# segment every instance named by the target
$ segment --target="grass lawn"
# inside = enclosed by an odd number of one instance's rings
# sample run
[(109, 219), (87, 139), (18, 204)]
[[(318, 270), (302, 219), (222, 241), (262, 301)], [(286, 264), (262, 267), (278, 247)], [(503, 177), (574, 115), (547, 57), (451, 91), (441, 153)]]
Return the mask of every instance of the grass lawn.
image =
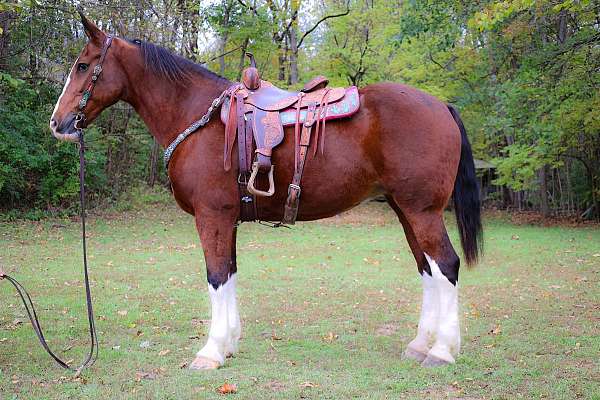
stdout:
[[(384, 204), (370, 203), (342, 216), (317, 223), (301, 223), (291, 230), (244, 224), (238, 234), (239, 299), (243, 330), (239, 353), (218, 371), (196, 372), (182, 368), (204, 344), (208, 329), (209, 307), (202, 253), (192, 219), (170, 204), (156, 203), (145, 211), (90, 218), (91, 271), (101, 349), (99, 362), (80, 379), (73, 379), (50, 360), (39, 346), (19, 301), (9, 283), (0, 283), (0, 399), (208, 399), (213, 398), (276, 399), (414, 399), (460, 398), (471, 399), (600, 399), (600, 229), (596, 226), (574, 228), (517, 226), (498, 216), (485, 219), (486, 255), (478, 268), (460, 271), (462, 352), (455, 365), (431, 370), (400, 358), (404, 348), (416, 333), (421, 293), (420, 280), (401, 228)], [(62, 356), (79, 362), (87, 348), (78, 222), (58, 221), (0, 223), (0, 264), (31, 291), (51, 344)], [(237, 393), (225, 396), (215, 392), (225, 381), (237, 385)], [(453, 243), (458, 246), (454, 217), (446, 216)]]

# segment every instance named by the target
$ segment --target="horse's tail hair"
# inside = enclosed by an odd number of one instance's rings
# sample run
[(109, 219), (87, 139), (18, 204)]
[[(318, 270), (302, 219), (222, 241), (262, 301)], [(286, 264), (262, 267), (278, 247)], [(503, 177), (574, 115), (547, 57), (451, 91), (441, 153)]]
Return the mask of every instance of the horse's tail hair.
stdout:
[(479, 256), (483, 250), (483, 232), (481, 220), (481, 206), (478, 181), (476, 174), (471, 146), (468, 139), (466, 130), (458, 112), (453, 106), (448, 105), (449, 110), (460, 130), (461, 134), (461, 154), (452, 197), (453, 201), (459, 234), (464, 255), (468, 265), (473, 265), (477, 263)]

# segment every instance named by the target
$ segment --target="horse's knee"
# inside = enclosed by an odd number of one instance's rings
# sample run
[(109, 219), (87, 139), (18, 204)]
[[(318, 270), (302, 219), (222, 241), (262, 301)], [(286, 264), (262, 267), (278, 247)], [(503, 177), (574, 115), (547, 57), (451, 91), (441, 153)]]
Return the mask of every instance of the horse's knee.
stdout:
[(215, 290), (226, 283), (232, 273), (234, 263), (232, 260), (221, 263), (220, 265), (214, 266), (211, 265), (207, 266), (207, 281)]

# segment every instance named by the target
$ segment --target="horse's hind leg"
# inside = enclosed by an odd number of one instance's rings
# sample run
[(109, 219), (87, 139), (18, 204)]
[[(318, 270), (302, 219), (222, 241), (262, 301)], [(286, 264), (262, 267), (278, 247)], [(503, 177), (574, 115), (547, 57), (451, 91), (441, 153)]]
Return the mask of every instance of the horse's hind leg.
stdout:
[[(414, 254), (417, 245), (419, 250), (415, 256), (423, 279), (423, 308), (417, 336), (409, 345), (408, 350), (409, 356), (414, 352), (411, 350), (422, 351), (425, 343), (434, 340), (433, 346), (429, 350), (426, 357), (423, 361), (423, 366), (430, 366), (454, 363), (454, 357), (460, 352), (460, 334), (458, 314), (458, 276), (460, 261), (448, 237), (443, 221), (442, 210), (434, 210), (428, 209), (414, 212), (410, 207), (406, 207), (401, 210), (406, 221), (403, 222), (409, 243), (416, 241), (416, 245), (410, 244)], [(432, 321), (436, 321), (434, 335), (431, 335)]]
[(236, 274), (237, 270), (235, 249), (236, 229), (235, 225), (236, 215), (227, 216), (220, 215), (197, 215), (196, 222), (204, 252), (207, 270), (208, 288), (211, 304), (211, 323), (206, 344), (197, 354), (196, 358), (190, 365), (190, 369), (215, 369), (224, 364), (225, 358), (236, 352), (241, 332), (240, 319), (237, 306), (236, 289)]
[(434, 283), (437, 296), (438, 318), (435, 341), (426, 358), (423, 362), (423, 366), (431, 366), (454, 363), (454, 357), (460, 352), (460, 334), (458, 314), (458, 277), (460, 262), (459, 258), (453, 248), (448, 236), (443, 222), (442, 211), (423, 210), (417, 213), (405, 212), (406, 217), (426, 258), (429, 269), (426, 273)]
[(391, 196), (387, 196), (388, 203), (396, 213), (400, 222), (403, 227), (407, 240), (415, 259), (417, 267), (422, 279), (422, 307), (416, 336), (408, 345), (404, 353), (405, 358), (413, 359), (422, 362), (426, 359), (427, 355), (436, 336), (438, 321), (439, 310), (437, 292), (435, 283), (431, 275), (429, 265), (413, 231), (406, 218)]

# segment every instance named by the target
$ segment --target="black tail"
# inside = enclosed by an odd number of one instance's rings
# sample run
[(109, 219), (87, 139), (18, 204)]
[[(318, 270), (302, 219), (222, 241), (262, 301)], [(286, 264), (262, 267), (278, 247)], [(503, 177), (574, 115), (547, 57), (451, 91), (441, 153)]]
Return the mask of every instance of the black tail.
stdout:
[(453, 198), (455, 213), (463, 251), (467, 264), (472, 265), (478, 261), (479, 256), (483, 249), (483, 231), (481, 221), (481, 207), (478, 184), (471, 147), (467, 135), (465, 128), (458, 112), (454, 107), (448, 105), (449, 110), (457, 124), (460, 130), (462, 143), (460, 160), (453, 193)]

